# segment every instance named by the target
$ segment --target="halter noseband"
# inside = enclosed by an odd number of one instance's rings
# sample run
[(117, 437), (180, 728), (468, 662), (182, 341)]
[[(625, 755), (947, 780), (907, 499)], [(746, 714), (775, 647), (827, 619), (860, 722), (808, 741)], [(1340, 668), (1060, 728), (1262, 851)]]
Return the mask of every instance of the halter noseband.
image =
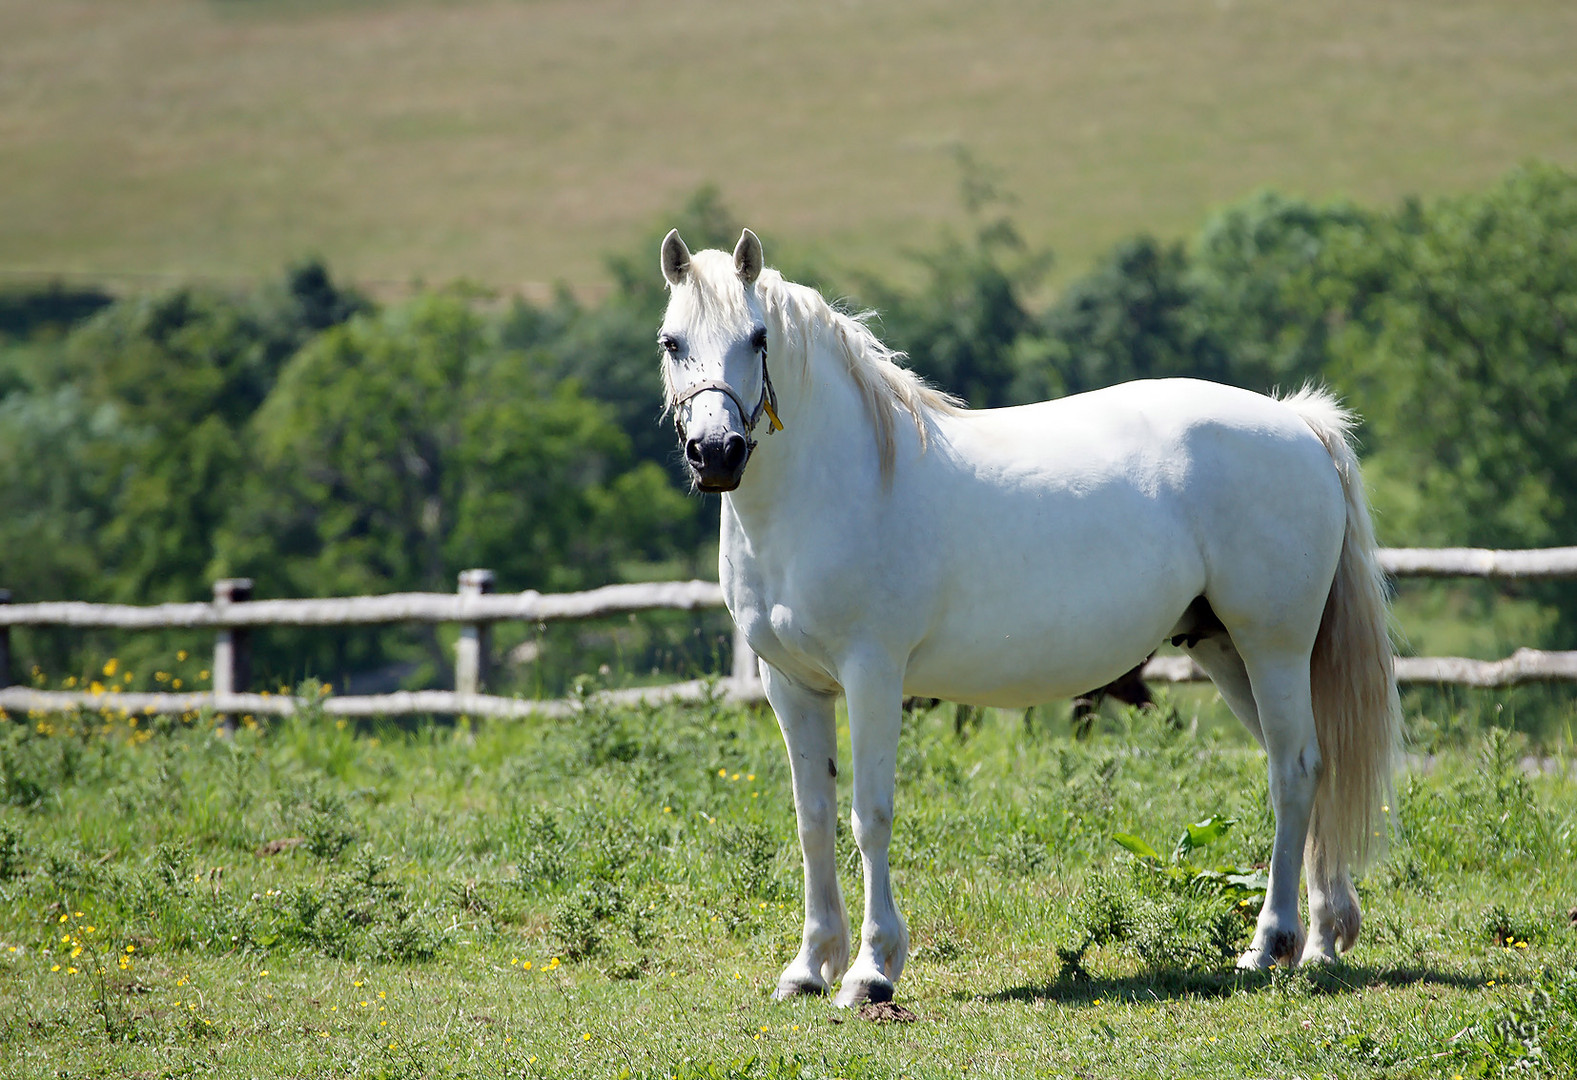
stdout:
[(681, 405), (703, 392), (716, 391), (723, 393), (733, 402), (746, 426), (747, 457), (758, 446), (756, 441), (751, 437), (764, 411), (769, 420), (768, 433), (784, 430), (776, 410), (777, 403), (767, 364), (767, 350), (764, 344), (760, 351), (761, 358), (762, 390), (760, 398), (753, 410), (747, 411), (742, 400), (734, 389), (724, 381), (708, 381), (693, 385), (675, 398), (671, 407), (675, 410), (674, 423), (680, 438), (684, 437), (677, 411)]

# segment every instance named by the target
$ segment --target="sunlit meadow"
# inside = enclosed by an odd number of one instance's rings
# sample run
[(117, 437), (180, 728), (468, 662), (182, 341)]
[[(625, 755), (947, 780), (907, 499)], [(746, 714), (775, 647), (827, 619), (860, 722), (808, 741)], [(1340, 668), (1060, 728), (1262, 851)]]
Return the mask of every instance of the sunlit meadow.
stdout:
[[(1239, 974), (1230, 965), (1247, 937), (1270, 835), (1262, 757), (1203, 694), (1178, 693), (1158, 712), (1109, 712), (1086, 740), (1071, 737), (1064, 708), (958, 716), (949, 705), (910, 714), (901, 748), (893, 872), (915, 945), (894, 1012), (867, 1018), (816, 999), (774, 1004), (768, 992), (799, 941), (799, 863), (785, 759), (770, 713), (715, 701), (688, 708), (588, 709), (574, 721), (344, 723), (311, 708), (292, 721), (253, 721), (226, 737), (207, 713), (172, 718), (120, 714), (110, 687), (201, 686), (207, 676), (191, 656), (142, 672), (109, 661), (74, 678), (103, 687), (104, 706), (69, 716), (9, 716), (0, 729), (0, 1072), (7, 1076), (685, 1077), (1070, 1076), (1569, 1076), (1577, 1049), (1577, 938), (1567, 913), (1577, 901), (1577, 801), (1566, 751), (1480, 724), (1471, 712), (1414, 717), (1414, 760), (1397, 785), (1393, 856), (1360, 883), (1368, 920), (1360, 946), (1332, 970)], [(858, 913), (858, 861), (845, 827), (838, 838), (852, 910)]]

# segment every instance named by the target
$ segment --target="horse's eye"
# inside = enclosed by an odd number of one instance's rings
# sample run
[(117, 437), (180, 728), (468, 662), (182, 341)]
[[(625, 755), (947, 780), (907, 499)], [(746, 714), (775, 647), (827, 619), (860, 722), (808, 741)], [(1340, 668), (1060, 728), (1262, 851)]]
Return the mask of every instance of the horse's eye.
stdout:
[(669, 335), (662, 335), (659, 339), (660, 346), (666, 351), (671, 354), (677, 354), (679, 347), (679, 343), (677, 339)]
[(751, 348), (756, 351), (761, 351), (765, 349), (767, 345), (767, 330), (763, 327), (758, 327), (754, 332), (751, 339)]

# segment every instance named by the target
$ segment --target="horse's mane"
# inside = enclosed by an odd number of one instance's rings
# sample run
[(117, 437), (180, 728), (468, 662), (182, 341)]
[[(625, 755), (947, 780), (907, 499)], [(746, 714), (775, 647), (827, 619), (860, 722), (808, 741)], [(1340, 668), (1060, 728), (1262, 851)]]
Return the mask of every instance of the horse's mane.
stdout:
[[(816, 340), (823, 337), (847, 370), (873, 423), (883, 478), (890, 478), (895, 460), (895, 420), (904, 413), (914, 422), (922, 451), (928, 444), (930, 418), (936, 414), (961, 412), (967, 407), (956, 398), (926, 383), (918, 374), (900, 363), (906, 355), (883, 344), (866, 324), (875, 312), (846, 312), (827, 302), (816, 289), (786, 281), (777, 270), (763, 269), (755, 285), (766, 318), (789, 354), (784, 360), (797, 365), (803, 378), (812, 378), (808, 357)], [(725, 252), (709, 250), (693, 254), (691, 282), (673, 289), (674, 300), (692, 307), (685, 314), (697, 322), (721, 329), (749, 318), (744, 289), (736, 273), (732, 257)]]

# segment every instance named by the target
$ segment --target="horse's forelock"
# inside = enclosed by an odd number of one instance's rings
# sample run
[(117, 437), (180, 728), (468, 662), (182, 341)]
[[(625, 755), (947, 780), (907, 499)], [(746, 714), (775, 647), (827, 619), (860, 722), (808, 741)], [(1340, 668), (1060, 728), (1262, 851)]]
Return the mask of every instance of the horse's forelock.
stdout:
[(723, 333), (743, 329), (747, 334), (751, 328), (742, 326), (752, 318), (746, 299), (746, 287), (735, 271), (732, 255), (711, 248), (691, 255), (690, 272), (682, 283), (672, 287), (669, 308), (669, 322), (685, 325), (692, 333)]

